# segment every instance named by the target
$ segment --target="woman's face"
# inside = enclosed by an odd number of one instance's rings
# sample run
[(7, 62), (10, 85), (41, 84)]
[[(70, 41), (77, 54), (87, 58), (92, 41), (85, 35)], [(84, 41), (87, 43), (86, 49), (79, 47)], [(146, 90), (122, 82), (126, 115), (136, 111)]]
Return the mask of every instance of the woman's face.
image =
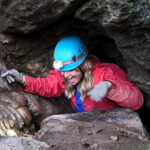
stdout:
[(66, 81), (67, 79), (67, 83), (68, 81), (71, 85), (75, 85), (78, 84), (82, 77), (82, 74), (79, 68), (75, 68), (75, 69), (68, 71), (64, 71), (60, 73), (63, 75), (63, 76)]

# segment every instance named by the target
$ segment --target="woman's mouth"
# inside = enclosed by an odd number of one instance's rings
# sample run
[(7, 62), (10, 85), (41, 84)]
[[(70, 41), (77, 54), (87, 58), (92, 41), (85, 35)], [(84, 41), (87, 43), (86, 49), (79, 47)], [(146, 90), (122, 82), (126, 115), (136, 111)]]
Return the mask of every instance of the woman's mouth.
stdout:
[(75, 83), (75, 77), (73, 77), (68, 79), (67, 79), (69, 83)]

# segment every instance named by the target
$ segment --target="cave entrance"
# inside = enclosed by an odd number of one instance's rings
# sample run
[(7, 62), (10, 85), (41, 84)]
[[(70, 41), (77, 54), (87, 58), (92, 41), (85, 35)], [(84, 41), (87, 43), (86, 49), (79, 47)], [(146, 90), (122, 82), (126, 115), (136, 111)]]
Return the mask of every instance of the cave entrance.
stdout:
[(96, 56), (103, 62), (114, 63), (118, 65), (123, 69), (126, 70), (123, 56), (118, 50), (114, 39), (110, 38), (109, 36), (103, 35), (98, 35), (100, 36), (93, 37), (88, 41), (87, 46), (90, 51), (90, 53)]

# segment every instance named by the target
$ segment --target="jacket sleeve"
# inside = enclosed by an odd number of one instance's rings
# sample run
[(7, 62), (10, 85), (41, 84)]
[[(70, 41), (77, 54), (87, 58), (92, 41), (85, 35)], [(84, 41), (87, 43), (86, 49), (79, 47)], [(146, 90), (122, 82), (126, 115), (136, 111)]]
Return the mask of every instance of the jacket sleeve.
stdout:
[(107, 80), (112, 82), (112, 87), (109, 91), (106, 97), (111, 100), (116, 102), (119, 105), (123, 107), (129, 108), (133, 110), (138, 110), (143, 104), (144, 100), (143, 95), (139, 88), (129, 81), (126, 74), (121, 68), (114, 64), (109, 68), (110, 67), (106, 68), (104, 75), (104, 80)]
[(36, 94), (40, 96), (47, 97), (57, 97), (61, 95), (64, 91), (65, 87), (63, 78), (60, 72), (56, 70), (51, 70), (47, 78), (35, 78), (28, 76), (26, 76), (26, 85), (25, 89), (22, 89), (26, 92), (33, 93), (31, 94)]

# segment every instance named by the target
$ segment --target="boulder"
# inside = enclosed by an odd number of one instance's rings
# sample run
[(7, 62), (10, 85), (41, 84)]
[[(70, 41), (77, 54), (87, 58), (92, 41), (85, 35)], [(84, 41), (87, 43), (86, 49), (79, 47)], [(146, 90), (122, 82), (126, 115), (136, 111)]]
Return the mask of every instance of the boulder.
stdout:
[(41, 142), (36, 140), (32, 138), (22, 137), (13, 137), (4, 136), (0, 137), (0, 146), (2, 150), (50, 150), (50, 148), (45, 142)]
[(49, 117), (45, 119), (42, 123), (41, 128), (36, 135), (36, 139), (46, 142), (50, 147), (51, 149), (56, 150), (74, 150), (78, 149), (87, 150), (85, 149), (92, 150), (104, 150), (108, 149), (115, 150), (124, 150), (141, 147), (145, 148), (148, 147), (147, 137), (144, 134), (143, 130), (142, 125), (136, 113), (128, 109), (117, 109), (113, 111), (103, 111), (101, 110), (82, 113), (55, 115)]

